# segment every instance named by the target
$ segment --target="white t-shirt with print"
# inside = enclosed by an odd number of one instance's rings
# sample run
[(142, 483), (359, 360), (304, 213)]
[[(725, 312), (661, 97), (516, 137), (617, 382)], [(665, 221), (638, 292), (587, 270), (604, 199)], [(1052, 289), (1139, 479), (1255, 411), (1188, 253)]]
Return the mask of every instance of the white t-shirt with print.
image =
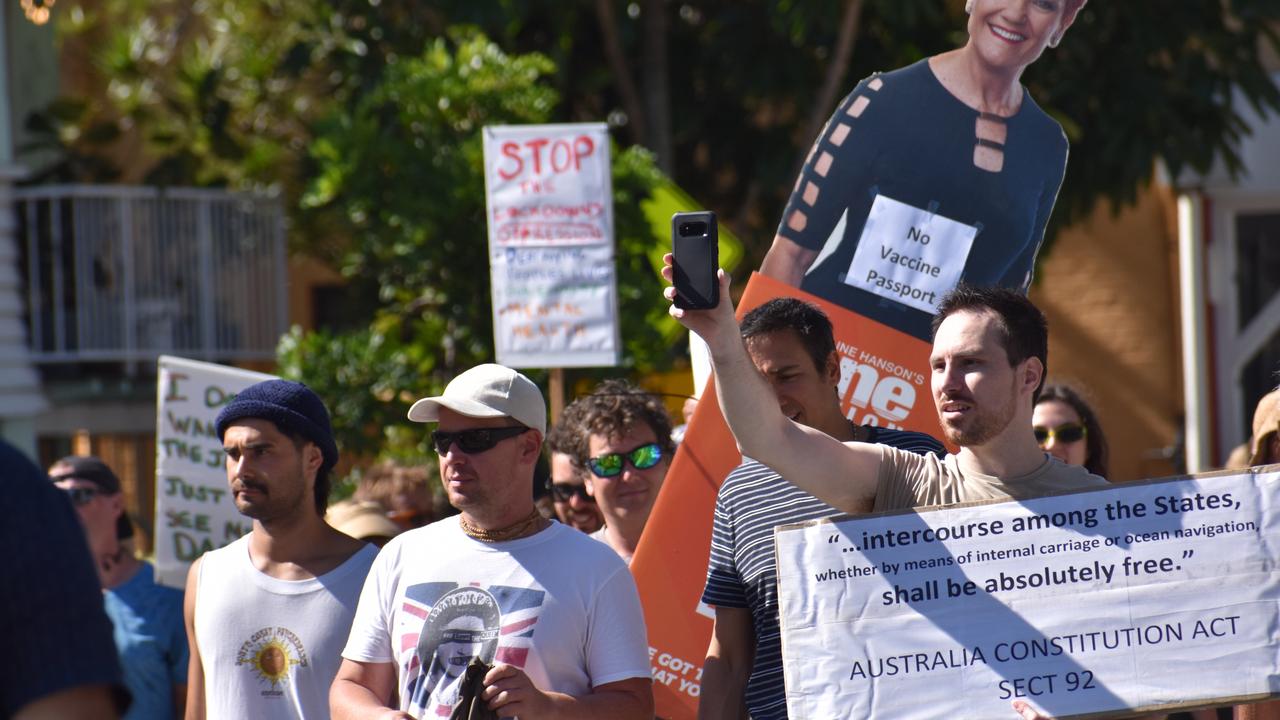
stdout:
[(284, 580), (270, 576), (255, 568), (249, 552), (250, 533), (223, 548), (205, 553), (200, 561), (194, 619), (195, 638), (204, 674), (205, 717), (209, 720), (268, 718), (275, 720), (329, 718), (328, 692), (341, 664), (339, 653), (347, 633), (366, 575), (377, 554), (377, 547), (367, 544), (339, 566), (319, 577), (300, 580)]
[(362, 592), (343, 657), (358, 662), (393, 662), (397, 669), (400, 709), (421, 718), (448, 717), (457, 698), (458, 683), (472, 657), (522, 667), (537, 688), (581, 697), (598, 685), (650, 675), (646, 632), (636, 586), (630, 573), (611, 548), (557, 522), (531, 537), (500, 543), (485, 543), (462, 533), (457, 516), (399, 535), (385, 546), (373, 564)]

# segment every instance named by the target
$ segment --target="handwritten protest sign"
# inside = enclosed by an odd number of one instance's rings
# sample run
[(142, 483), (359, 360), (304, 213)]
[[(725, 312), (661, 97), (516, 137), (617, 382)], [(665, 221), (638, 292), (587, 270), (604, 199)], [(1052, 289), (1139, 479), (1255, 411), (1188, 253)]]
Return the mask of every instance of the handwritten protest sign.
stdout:
[(237, 511), (228, 490), (222, 445), (217, 436), (214, 422), (220, 409), (244, 388), (274, 376), (169, 356), (161, 356), (158, 361), (156, 495), (156, 582), (174, 587), (184, 587), (189, 566), (202, 552), (224, 546), (251, 530), (251, 522)]
[(606, 246), (512, 247), (497, 251), (490, 257), (498, 362), (517, 367), (615, 366), (619, 347), (615, 307), (615, 277), (613, 248)]
[(1274, 503), (1280, 484), (1280, 465), (1261, 471), (1132, 484), (1050, 498), (828, 520), (784, 526), (775, 531), (788, 710), (792, 718), (877, 717), (889, 718), (1013, 717), (1010, 702), (1021, 697), (1058, 718), (1130, 708), (1149, 711), (1259, 698), (1280, 692), (1277, 664), (1280, 578), (1275, 562), (1280, 522)]
[(512, 367), (576, 367), (617, 365), (619, 353), (611, 180), (607, 126), (598, 124), (494, 126), (484, 128), (484, 144), (492, 298), (497, 361)]

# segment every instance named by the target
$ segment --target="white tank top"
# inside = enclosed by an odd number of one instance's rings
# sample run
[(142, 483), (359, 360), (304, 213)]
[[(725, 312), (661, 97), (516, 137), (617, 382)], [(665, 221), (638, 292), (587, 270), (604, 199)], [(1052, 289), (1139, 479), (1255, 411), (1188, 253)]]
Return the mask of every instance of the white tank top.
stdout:
[(200, 562), (194, 624), (205, 680), (206, 719), (211, 720), (241, 720), (247, 718), (316, 719), (329, 717), (328, 691), (339, 667), (362, 585), (378, 549), (369, 544), (335, 569), (317, 578), (297, 581), (279, 580), (257, 570), (250, 561), (248, 534), (225, 547), (205, 554)]

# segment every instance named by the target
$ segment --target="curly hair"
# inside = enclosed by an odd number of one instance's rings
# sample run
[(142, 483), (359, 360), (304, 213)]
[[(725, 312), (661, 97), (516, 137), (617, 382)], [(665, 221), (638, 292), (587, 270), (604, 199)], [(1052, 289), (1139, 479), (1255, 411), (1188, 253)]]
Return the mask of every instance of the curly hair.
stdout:
[(671, 438), (672, 423), (663, 403), (657, 396), (625, 380), (611, 379), (602, 382), (588, 395), (576, 399), (565, 411), (558, 426), (571, 426), (575, 439), (557, 447), (570, 447), (573, 451), (568, 453), (577, 467), (586, 467), (588, 459), (588, 439), (591, 434), (609, 437), (622, 436), (638, 424), (646, 425), (654, 434), (664, 453), (669, 455), (675, 451), (675, 445)]
[(582, 429), (582, 421), (587, 405), (581, 398), (571, 403), (563, 409), (559, 417), (546, 436), (545, 443), (549, 453), (561, 453), (567, 455), (576, 463), (578, 458), (586, 455), (586, 434)]

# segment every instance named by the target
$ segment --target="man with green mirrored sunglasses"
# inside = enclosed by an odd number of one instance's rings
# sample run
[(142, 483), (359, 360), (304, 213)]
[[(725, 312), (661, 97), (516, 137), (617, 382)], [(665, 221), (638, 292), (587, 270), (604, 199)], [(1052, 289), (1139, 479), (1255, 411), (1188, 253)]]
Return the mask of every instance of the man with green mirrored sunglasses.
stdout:
[(606, 523), (591, 536), (609, 545), (626, 563), (631, 561), (669, 467), (675, 446), (671, 438), (671, 420), (659, 398), (624, 380), (609, 380), (598, 385), (592, 393), (575, 401), (572, 407), (582, 435), (575, 464), (586, 470), (585, 479), (587, 490), (596, 501)]
[(644, 470), (652, 468), (660, 462), (664, 456), (661, 446), (658, 442), (649, 442), (625, 452), (609, 452), (596, 457), (589, 458), (588, 463), (591, 471), (597, 478), (615, 478), (623, 472), (628, 464), (635, 470)]

